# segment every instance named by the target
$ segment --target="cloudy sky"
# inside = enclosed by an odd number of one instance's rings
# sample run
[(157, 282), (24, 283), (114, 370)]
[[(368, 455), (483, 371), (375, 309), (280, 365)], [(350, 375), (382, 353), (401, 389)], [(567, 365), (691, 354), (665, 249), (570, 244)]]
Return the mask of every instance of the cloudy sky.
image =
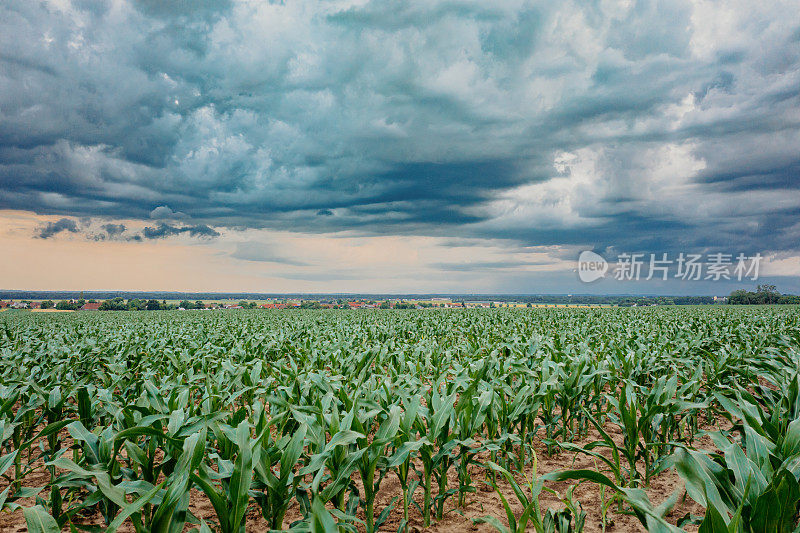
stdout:
[(724, 293), (756, 282), (675, 279), (672, 269), (667, 280), (581, 283), (575, 271), (579, 252), (589, 249), (618, 264), (625, 253), (763, 255), (761, 276), (786, 291), (800, 291), (800, 7), (793, 1), (697, 0), (496, 1), (204, 0), (4, 0), (0, 14), (0, 288), (325, 292)]

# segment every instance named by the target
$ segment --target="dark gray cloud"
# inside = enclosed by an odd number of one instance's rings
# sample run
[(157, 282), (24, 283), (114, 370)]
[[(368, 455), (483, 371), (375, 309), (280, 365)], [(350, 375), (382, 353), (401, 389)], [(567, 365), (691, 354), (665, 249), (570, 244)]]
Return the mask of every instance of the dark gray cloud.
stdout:
[(219, 237), (220, 233), (215, 229), (205, 224), (190, 224), (176, 225), (168, 223), (160, 223), (156, 226), (146, 226), (140, 231), (133, 233), (126, 234), (128, 228), (122, 223), (105, 223), (98, 226), (91, 218), (83, 218), (80, 225), (74, 219), (63, 218), (55, 222), (48, 222), (37, 230), (36, 234), (38, 238), (46, 239), (63, 232), (83, 235), (87, 239), (96, 241), (117, 240), (140, 242), (146, 239), (162, 239), (175, 236), (186, 235), (195, 238), (210, 239)]
[(216, 227), (269, 228), (307, 232), (354, 231), (369, 234), (419, 234), (461, 239), (508, 239), (520, 245), (574, 244), (600, 249), (659, 251), (683, 249), (798, 250), (800, 202), (800, 43), (795, 6), (788, 3), (658, 1), (585, 3), (521, 2), (369, 2), (356, 6), (314, 2), (254, 3), (233, 0), (182, 2), (84, 0), (60, 3), (10, 0), (0, 10), (0, 207), (60, 216), (153, 220), (155, 225), (125, 238), (217, 237)]
[(63, 218), (55, 222), (49, 222), (38, 231), (38, 237), (42, 239), (46, 239), (64, 231), (72, 233), (78, 233), (79, 229), (77, 224), (74, 220)]
[(108, 223), (110, 224), (105, 224), (100, 227), (108, 234), (108, 236), (112, 238), (117, 237), (124, 233), (127, 227), (123, 224), (118, 224)]
[(144, 227), (140, 235), (146, 239), (160, 239), (183, 234), (187, 234), (193, 237), (213, 238), (221, 235), (216, 230), (204, 224), (180, 226), (171, 225), (171, 224), (162, 223), (155, 227)]

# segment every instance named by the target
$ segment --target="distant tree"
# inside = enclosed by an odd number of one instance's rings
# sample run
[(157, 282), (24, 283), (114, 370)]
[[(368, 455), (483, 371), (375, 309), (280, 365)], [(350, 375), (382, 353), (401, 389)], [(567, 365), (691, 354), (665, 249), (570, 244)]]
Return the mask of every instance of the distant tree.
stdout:
[(101, 303), (99, 309), (105, 311), (115, 311), (126, 310), (127, 306), (124, 301), (123, 297), (118, 297), (106, 300)]
[(162, 309), (161, 303), (154, 299), (151, 299), (147, 301), (146, 308), (148, 310), (158, 310)]
[(143, 310), (147, 310), (147, 302), (142, 299), (129, 299), (127, 305), (127, 309), (136, 311)]
[(770, 304), (779, 302), (781, 295), (777, 290), (775, 285), (766, 284), (762, 284), (757, 286), (757, 293), (762, 303)]
[(732, 292), (728, 298), (728, 304), (737, 305), (752, 305), (775, 304), (789, 304), (800, 303), (800, 297), (792, 295), (784, 295), (778, 292), (775, 285), (762, 284), (758, 286), (755, 292), (740, 289)]
[(728, 303), (732, 305), (739, 305), (751, 303), (748, 300), (749, 292), (743, 289), (739, 289), (734, 291), (729, 295), (728, 299)]
[(51, 300), (43, 300), (40, 305), (41, 309), (48, 309), (53, 308), (54, 304), (55, 303)]
[(77, 310), (79, 307), (76, 302), (69, 300), (61, 300), (56, 305), (56, 309), (61, 310)]
[(178, 304), (179, 308), (188, 309), (194, 309), (194, 303), (191, 302), (187, 300), (183, 300)]
[(200, 300), (197, 300), (194, 305), (194, 308), (197, 309), (203, 309), (205, 308), (205, 304)]
[(390, 309), (391, 307), (391, 305), (389, 301), (384, 301), (380, 304), (380, 308), (383, 309)]

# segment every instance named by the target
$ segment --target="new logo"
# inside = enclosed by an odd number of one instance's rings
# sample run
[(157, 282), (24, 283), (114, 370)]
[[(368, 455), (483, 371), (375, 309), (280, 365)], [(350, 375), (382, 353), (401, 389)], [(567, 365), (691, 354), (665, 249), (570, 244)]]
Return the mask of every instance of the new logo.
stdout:
[(586, 250), (580, 253), (578, 260), (578, 274), (581, 281), (588, 283), (595, 281), (603, 277), (608, 269), (608, 263), (603, 257), (592, 251)]

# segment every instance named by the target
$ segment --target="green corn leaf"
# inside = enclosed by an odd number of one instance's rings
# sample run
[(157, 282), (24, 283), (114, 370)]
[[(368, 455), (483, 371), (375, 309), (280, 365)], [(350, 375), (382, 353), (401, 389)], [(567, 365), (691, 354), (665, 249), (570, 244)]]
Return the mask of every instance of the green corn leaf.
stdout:
[(211, 502), (219, 521), (223, 526), (225, 531), (228, 531), (229, 517), (229, 508), (224, 496), (213, 486), (205, 465), (202, 465), (199, 472), (190, 474), (191, 481), (196, 484)]
[(138, 512), (143, 508), (145, 504), (150, 503), (155, 497), (158, 492), (162, 489), (164, 482), (162, 482), (154, 487), (149, 491), (131, 503), (125, 506), (108, 527), (107, 533), (113, 533), (132, 515)]
[(61, 530), (53, 516), (48, 513), (46, 509), (39, 504), (33, 507), (25, 508), (23, 512), (27, 527), (29, 533), (60, 533)]
[(473, 524), (487, 524), (493, 527), (501, 533), (511, 533), (508, 527), (502, 524), (500, 520), (495, 517), (487, 515), (482, 517), (472, 519)]
[(170, 477), (167, 490), (153, 516), (152, 523), (152, 529), (154, 533), (166, 533), (170, 530), (173, 520), (173, 516), (189, 488), (189, 473), (185, 471)]
[(50, 435), (55, 434), (72, 423), (72, 420), (63, 420), (61, 421), (55, 422), (48, 425), (44, 428), (31, 439), (27, 441), (20, 446), (20, 449), (24, 449), (41, 439), (48, 437)]
[(783, 442), (781, 449), (781, 455), (784, 457), (789, 457), (795, 455), (800, 454), (800, 418), (797, 418), (789, 423)]
[(19, 451), (20, 450), (14, 450), (14, 451), (1, 457), (0, 458), (0, 475), (4, 474), (9, 467), (14, 464), (14, 461)]
[(332, 515), (325, 507), (319, 499), (316, 497), (312, 503), (310, 522), (310, 531), (313, 533), (338, 533), (338, 527), (336, 522)]
[(249, 492), (253, 476), (253, 457), (250, 445), (250, 424), (246, 421), (242, 421), (236, 428), (236, 442), (238, 453), (230, 483), (231, 510), (229, 516), (230, 532), (237, 532), (244, 527), (243, 522), (249, 500)]
[(297, 429), (286, 447), (283, 451), (280, 462), (280, 479), (287, 479), (292, 469), (297, 463), (303, 451), (305, 438), (308, 427), (304, 424)]
[(119, 487), (112, 484), (109, 474), (103, 471), (87, 470), (79, 466), (69, 459), (62, 457), (54, 460), (46, 464), (66, 470), (85, 477), (92, 477), (96, 479), (98, 488), (106, 497), (117, 505), (123, 507), (127, 505), (124, 491)]

